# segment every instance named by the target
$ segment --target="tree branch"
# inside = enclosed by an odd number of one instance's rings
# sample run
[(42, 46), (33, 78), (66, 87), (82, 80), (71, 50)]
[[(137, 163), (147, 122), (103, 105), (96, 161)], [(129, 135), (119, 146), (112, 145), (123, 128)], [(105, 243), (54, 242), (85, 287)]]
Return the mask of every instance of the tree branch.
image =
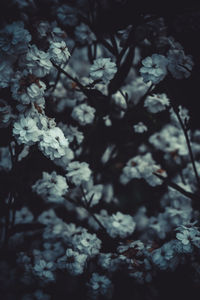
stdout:
[(169, 179), (162, 176), (161, 175), (154, 172), (152, 173), (160, 179), (164, 181), (163, 182), (172, 188), (176, 190), (185, 196), (193, 200), (198, 201), (200, 200), (200, 197), (197, 195), (192, 193), (185, 190), (181, 187), (175, 183), (171, 182)]

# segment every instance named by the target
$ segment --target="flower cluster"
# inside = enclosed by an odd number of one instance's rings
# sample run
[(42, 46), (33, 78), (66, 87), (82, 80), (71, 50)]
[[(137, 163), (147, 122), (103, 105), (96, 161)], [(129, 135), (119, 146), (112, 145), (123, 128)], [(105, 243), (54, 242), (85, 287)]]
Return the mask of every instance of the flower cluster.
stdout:
[(150, 80), (153, 84), (157, 84), (163, 80), (167, 74), (168, 70), (170, 72), (172, 76), (176, 79), (181, 79), (188, 78), (191, 74), (194, 63), (192, 58), (189, 54), (187, 57), (182, 49), (170, 49), (167, 54), (167, 56), (165, 56), (158, 54), (154, 54), (150, 57), (146, 57), (142, 62), (143, 66), (140, 68), (140, 72), (143, 78), (144, 82), (149, 82)]
[[(193, 101), (193, 95), (198, 95), (198, 72), (200, 68), (199, 51), (191, 46), (187, 47), (185, 37), (187, 30), (181, 28), (185, 15), (181, 14), (170, 26), (171, 19), (145, 12), (138, 15), (134, 12), (134, 24), (115, 23), (115, 10), (111, 7), (127, 9), (129, 1), (95, 1), (79, 0), (66, 2), (61, 0), (39, 1), (12, 0), (5, 4), (6, 12), (0, 23), (0, 177), (1, 181), (0, 222), (0, 294), (2, 299), (93, 299), (120, 299), (129, 296), (136, 300), (165, 299), (160, 286), (171, 290), (171, 278), (178, 278), (183, 272), (183, 283), (187, 280), (192, 288), (200, 284), (200, 206), (199, 202), (200, 180), (200, 132), (197, 106)], [(190, 20), (189, 30), (199, 27)], [(177, 27), (174, 37), (168, 35)], [(16, 14), (6, 15), (10, 10)]]
[(127, 184), (131, 179), (135, 178), (140, 179), (142, 178), (146, 180), (149, 185), (154, 186), (162, 184), (162, 181), (158, 178), (156, 177), (154, 173), (159, 173), (163, 175), (161, 176), (166, 176), (166, 172), (158, 165), (156, 165), (150, 153), (148, 153), (144, 155), (139, 155), (129, 160), (124, 168), (120, 178), (120, 180), (123, 184)]
[(63, 196), (67, 193), (68, 189), (68, 186), (65, 177), (56, 174), (56, 172), (55, 171), (50, 174), (43, 172), (43, 178), (38, 180), (32, 187), (33, 191), (34, 191), (44, 199), (44, 201), (55, 202), (60, 202), (64, 201), (64, 200)]

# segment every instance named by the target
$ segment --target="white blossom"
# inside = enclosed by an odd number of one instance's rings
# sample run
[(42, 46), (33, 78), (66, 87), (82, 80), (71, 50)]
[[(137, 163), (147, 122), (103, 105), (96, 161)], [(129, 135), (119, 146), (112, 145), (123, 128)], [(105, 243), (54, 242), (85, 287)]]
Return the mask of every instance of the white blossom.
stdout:
[(143, 122), (139, 122), (139, 123), (133, 126), (135, 132), (138, 133), (143, 133), (147, 131), (147, 127), (146, 124), (145, 126)]
[(49, 74), (52, 68), (52, 64), (50, 60), (50, 56), (48, 52), (44, 52), (44, 51), (38, 49), (36, 45), (31, 45), (26, 55), (21, 61), (21, 66), (23, 66), (27, 68), (29, 72), (39, 78)]
[(183, 245), (187, 245), (192, 244), (200, 248), (200, 232), (195, 225), (194, 227), (192, 223), (191, 225), (193, 226), (186, 226), (182, 225), (176, 229), (178, 232), (177, 234), (176, 232), (176, 237)]
[(91, 297), (91, 299), (99, 299), (97, 298), (101, 295), (108, 299), (111, 299), (113, 290), (113, 286), (111, 280), (107, 277), (103, 275), (99, 275), (98, 273), (93, 273), (91, 278), (88, 284), (89, 290), (89, 297)]
[(169, 269), (174, 270), (178, 263), (179, 263), (179, 259), (177, 255), (176, 256), (175, 246), (174, 248), (175, 240), (174, 242), (173, 240), (169, 242), (164, 244), (162, 247), (157, 249), (153, 251), (152, 256), (152, 260), (153, 262), (159, 269), (164, 270)]
[(117, 70), (115, 62), (112, 62), (110, 58), (99, 58), (95, 60), (94, 61), (94, 62), (90, 69), (90, 75), (93, 80), (97, 80), (101, 79), (104, 83), (108, 83), (114, 76)]
[(12, 80), (11, 90), (13, 98), (18, 101), (25, 105), (32, 103), (30, 102), (35, 102), (39, 104), (43, 104), (44, 102), (44, 97), (43, 99), (45, 88), (46, 90), (46, 86), (43, 82), (33, 75), (27, 73), (29, 72), (25, 71), (23, 72), (17, 72), (16, 71), (15, 76)]
[(102, 242), (101, 241), (96, 235), (97, 234), (91, 234), (85, 230), (81, 233), (77, 234), (72, 237), (72, 241), (71, 242), (75, 250), (79, 251), (79, 252), (87, 255), (88, 256), (93, 257), (97, 255), (100, 251)]
[(163, 170), (162, 170), (160, 166), (156, 164), (152, 157), (151, 153), (148, 153), (144, 155), (139, 155), (129, 160), (126, 165), (123, 169), (123, 171), (120, 177), (120, 182), (123, 184), (127, 184), (131, 179), (135, 178), (140, 179), (142, 178), (146, 180), (149, 185), (154, 186), (162, 184), (162, 180), (158, 178), (154, 173), (153, 175), (154, 172), (159, 174), (165, 177), (167, 173)]
[(154, 54), (150, 57), (147, 57), (141, 61), (143, 65), (140, 69), (141, 76), (142, 76), (145, 83), (149, 82), (150, 80), (153, 84), (157, 84), (163, 80), (167, 74), (167, 67), (168, 61), (166, 57), (162, 55), (158, 54)]
[(73, 108), (72, 113), (71, 115), (73, 119), (77, 121), (79, 124), (83, 126), (93, 123), (95, 116), (95, 110), (94, 108), (90, 106), (85, 103), (83, 103), (78, 105)]
[[(59, 222), (60, 219), (57, 217), (53, 209), (48, 209), (50, 210), (47, 210), (43, 212), (39, 215), (37, 219), (38, 221), (39, 222), (46, 225), (54, 224), (58, 222)], [(43, 189), (41, 188), (42, 189), (42, 193), (46, 194), (46, 187), (44, 183), (44, 187)], [(37, 187), (32, 187), (34, 191), (35, 190), (36, 192)], [(36, 186), (36, 183), (35, 184)]]
[(0, 29), (0, 49), (4, 54), (9, 55), (17, 55), (22, 53), (27, 50), (28, 46), (28, 44), (31, 40), (31, 36), (29, 32), (25, 29), (24, 28), (24, 23), (20, 21), (16, 22), (14, 22), (11, 24), (6, 25), (1, 31)]
[(110, 236), (114, 238), (118, 237), (119, 236), (122, 238), (124, 238), (130, 235), (134, 232), (135, 227), (135, 223), (132, 217), (129, 215), (122, 214), (121, 212), (117, 212), (117, 213), (112, 215), (111, 217), (107, 218), (105, 225), (106, 225), (106, 229)]
[(88, 164), (85, 162), (73, 161), (72, 163), (71, 161), (67, 167), (67, 173), (66, 175), (69, 180), (74, 184), (76, 185), (80, 185), (84, 182), (86, 182), (90, 179), (91, 173), (91, 171)]
[(32, 187), (33, 192), (34, 191), (46, 201), (49, 202), (53, 202), (57, 203), (65, 201), (64, 200), (63, 196), (67, 193), (68, 189), (68, 185), (64, 176), (59, 175), (54, 171), (50, 174), (46, 172), (43, 172), (43, 177), (37, 181), (36, 182)]
[(31, 145), (39, 141), (39, 138), (41, 134), (41, 132), (38, 128), (37, 125), (36, 120), (31, 118), (30, 116), (26, 117), (23, 115), (21, 115), (18, 120), (14, 122), (13, 127), (13, 134), (17, 140), (19, 142), (17, 143)]
[(153, 113), (157, 113), (166, 109), (170, 104), (169, 100), (166, 94), (162, 93), (164, 94), (155, 94), (147, 96), (144, 103), (144, 107), (146, 107), (149, 112)]
[(51, 42), (49, 50), (49, 53), (51, 58), (55, 63), (61, 65), (59, 64), (64, 64), (69, 59), (70, 55), (70, 54), (65, 42), (63, 41), (59, 42)]
[(181, 79), (188, 78), (191, 74), (192, 69), (194, 64), (192, 57), (189, 55), (186, 56), (183, 50), (177, 49), (173, 49), (168, 51), (168, 56), (167, 54), (168, 62), (168, 69), (172, 75), (175, 79)]
[(34, 217), (33, 216), (33, 215), (30, 210), (26, 207), (22, 207), (21, 209), (16, 211), (15, 218), (15, 224), (31, 223), (32, 222)]
[(79, 275), (83, 273), (85, 265), (87, 259), (87, 255), (74, 251), (70, 248), (66, 250), (66, 254), (60, 258), (58, 259), (57, 264), (58, 262), (58, 267), (62, 269), (67, 269), (68, 272), (72, 275)]
[(48, 157), (52, 160), (63, 157), (69, 149), (68, 144), (69, 146), (68, 141), (65, 137), (62, 131), (59, 127), (53, 127), (55, 128), (51, 128), (48, 130), (43, 132), (43, 134), (40, 142), (39, 143), (39, 147), (43, 154)]
[(34, 273), (42, 279), (47, 282), (49, 282), (54, 281), (55, 277), (54, 273), (55, 267), (53, 263), (51, 262), (46, 262), (46, 261), (42, 259), (37, 262), (36, 263), (33, 268)]
[(178, 155), (185, 156), (188, 154), (188, 150), (185, 138), (181, 130), (175, 126), (171, 124), (166, 124), (159, 132), (155, 132), (151, 137), (150, 135), (149, 141), (155, 148), (171, 155), (175, 160), (178, 159)]

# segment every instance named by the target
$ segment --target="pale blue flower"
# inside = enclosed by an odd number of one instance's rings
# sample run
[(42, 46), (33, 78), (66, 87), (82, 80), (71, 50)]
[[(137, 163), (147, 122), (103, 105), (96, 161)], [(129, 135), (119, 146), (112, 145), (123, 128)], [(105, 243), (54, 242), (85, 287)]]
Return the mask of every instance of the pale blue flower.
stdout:
[(142, 60), (142, 65), (144, 66), (140, 68), (140, 72), (142, 77), (143, 77), (144, 82), (146, 83), (150, 81), (154, 84), (157, 84), (163, 80), (167, 74), (167, 67), (168, 61), (166, 57), (162, 55), (156, 54), (154, 54), (150, 57), (146, 57), (146, 58)]

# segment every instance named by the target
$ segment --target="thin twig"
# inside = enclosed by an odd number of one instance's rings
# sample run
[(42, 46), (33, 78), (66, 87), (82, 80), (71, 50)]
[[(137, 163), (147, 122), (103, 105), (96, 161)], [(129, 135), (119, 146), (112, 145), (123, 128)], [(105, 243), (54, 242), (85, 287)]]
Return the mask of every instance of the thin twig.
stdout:
[(109, 237), (110, 238), (109, 234), (108, 234), (106, 229), (99, 220), (96, 216), (96, 215), (92, 213), (90, 212), (92, 211), (88, 210), (90, 214), (98, 224), (100, 227)]
[(129, 46), (130, 46), (129, 43), (130, 40), (132, 35), (132, 32), (133, 28), (130, 32), (128, 37), (124, 45), (124, 46), (118, 55), (117, 60), (117, 64), (120, 64), (121, 61)]
[(77, 85), (81, 90), (81, 91), (85, 93), (85, 89), (83, 85), (75, 78), (74, 78), (68, 73), (59, 66), (57, 65), (52, 61), (51, 61), (54, 67), (59, 71), (65, 75), (70, 79), (76, 83)]
[[(61, 70), (58, 70), (57, 76), (56, 77), (55, 82), (52, 86), (51, 84), (49, 88), (53, 88), (52, 89), (51, 93), (52, 91), (53, 93), (56, 88), (58, 82), (60, 78)], [(70, 55), (71, 53), (71, 57), (77, 45), (75, 44), (71, 51)], [(66, 67), (68, 65), (69, 61), (68, 59), (68, 61), (65, 65), (64, 67)]]
[[(127, 93), (124, 94), (120, 88), (119, 90), (120, 94), (122, 95), (125, 100), (127, 106), (128, 108), (128, 102)], [(126, 110), (127, 109), (123, 110), (126, 111)]]
[(11, 157), (12, 167), (13, 169), (14, 161), (15, 161), (12, 149), (11, 143), (9, 143), (9, 149)]
[(113, 48), (115, 52), (115, 55), (118, 56), (119, 54), (116, 40), (115, 39), (114, 34), (110, 34), (110, 38)]
[(95, 41), (93, 44), (94, 49), (93, 54), (93, 62), (96, 58), (97, 52), (97, 44)]
[(85, 205), (84, 205), (86, 209), (87, 209), (89, 213), (94, 219), (98, 224), (103, 231), (110, 237), (108, 234), (106, 229), (101, 222), (96, 216), (93, 212), (91, 212), (89, 205), (88, 207), (88, 202), (83, 188), (81, 185), (81, 190), (85, 201)]
[(184, 134), (186, 141), (188, 149), (192, 164), (196, 179), (197, 183), (200, 189), (200, 181), (196, 167), (195, 161), (192, 150), (189, 137), (188, 134), (187, 129), (186, 129), (184, 124), (181, 118), (177, 109), (172, 105), (171, 105), (178, 119)]
[(199, 201), (200, 199), (200, 197), (197, 195), (192, 193), (185, 190), (181, 187), (175, 183), (171, 182), (169, 179), (162, 176), (161, 175), (154, 172), (153, 173), (153, 174), (163, 181), (166, 184), (172, 188), (178, 191), (185, 196), (191, 199), (197, 201), (195, 200)]

